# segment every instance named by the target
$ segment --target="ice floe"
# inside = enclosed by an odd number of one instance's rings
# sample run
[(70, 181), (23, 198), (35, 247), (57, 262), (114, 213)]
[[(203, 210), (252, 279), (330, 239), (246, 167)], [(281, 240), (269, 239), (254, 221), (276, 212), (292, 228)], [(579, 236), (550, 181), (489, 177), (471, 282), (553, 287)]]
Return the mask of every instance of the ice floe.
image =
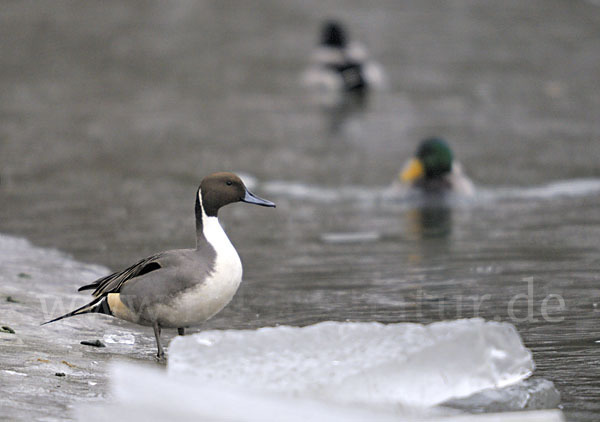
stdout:
[[(560, 411), (504, 413), (502, 419), (491, 419), (492, 415), (466, 415), (461, 412), (501, 411), (555, 407), (560, 397), (549, 380), (525, 380), (535, 369), (529, 349), (525, 348), (516, 329), (511, 324), (474, 319), (428, 324), (398, 324), (325, 322), (305, 327), (267, 327), (256, 330), (215, 330), (173, 339), (169, 349), (169, 361), (166, 373), (128, 365), (114, 367), (112, 373), (113, 391), (116, 401), (108, 408), (91, 411), (99, 417), (115, 411), (134, 421), (174, 418), (178, 420), (295, 421), (415, 420), (482, 421), (492, 420), (558, 421), (563, 419)], [(82, 420), (89, 417), (90, 411), (81, 410)]]

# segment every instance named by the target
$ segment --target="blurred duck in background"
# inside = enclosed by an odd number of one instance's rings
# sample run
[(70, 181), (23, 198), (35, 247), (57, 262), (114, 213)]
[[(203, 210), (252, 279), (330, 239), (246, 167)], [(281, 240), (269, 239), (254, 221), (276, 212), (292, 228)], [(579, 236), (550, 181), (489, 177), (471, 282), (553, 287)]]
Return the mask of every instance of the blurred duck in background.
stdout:
[(349, 41), (347, 32), (340, 22), (333, 20), (328, 20), (322, 25), (320, 41), (311, 58), (311, 63), (304, 75), (304, 82), (309, 86), (323, 90), (353, 92), (365, 92), (370, 89), (383, 87), (384, 77), (380, 66), (369, 59), (365, 49), (358, 43)]
[[(404, 185), (408, 185), (413, 188), (428, 194), (454, 193), (465, 196), (472, 196), (474, 193), (474, 186), (471, 180), (463, 173), (461, 165), (454, 159), (452, 151), (446, 141), (440, 138), (426, 138), (421, 142), (414, 156), (404, 167), (399, 176), (399, 181)], [(399, 185), (397, 181), (394, 185)]]

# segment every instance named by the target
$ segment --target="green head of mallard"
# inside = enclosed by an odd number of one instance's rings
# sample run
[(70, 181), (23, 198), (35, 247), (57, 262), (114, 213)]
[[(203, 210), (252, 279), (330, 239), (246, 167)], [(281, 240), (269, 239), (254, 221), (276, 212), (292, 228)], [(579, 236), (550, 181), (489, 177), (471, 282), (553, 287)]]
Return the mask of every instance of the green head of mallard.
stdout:
[(435, 180), (441, 178), (452, 171), (453, 154), (449, 146), (443, 139), (437, 138), (427, 138), (421, 142), (413, 159), (410, 160), (402, 171), (400, 177), (403, 182), (413, 183), (419, 180)]

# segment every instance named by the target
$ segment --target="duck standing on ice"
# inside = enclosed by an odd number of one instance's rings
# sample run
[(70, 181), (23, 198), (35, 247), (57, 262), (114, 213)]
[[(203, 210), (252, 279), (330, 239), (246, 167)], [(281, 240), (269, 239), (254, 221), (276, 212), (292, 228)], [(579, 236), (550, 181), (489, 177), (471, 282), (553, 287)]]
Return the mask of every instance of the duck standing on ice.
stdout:
[(90, 284), (80, 287), (79, 291), (93, 289), (94, 300), (88, 304), (44, 324), (72, 316), (90, 313), (106, 314), (138, 324), (153, 327), (158, 351), (157, 356), (162, 359), (165, 355), (160, 340), (161, 328), (176, 328), (182, 336), (186, 327), (197, 325), (209, 319), (225, 307), (234, 296), (242, 280), (242, 266), (239, 256), (218, 221), (217, 213), (220, 208), (231, 203), (242, 202), (275, 208), (275, 203), (260, 198), (249, 192), (240, 178), (232, 173), (222, 172), (211, 174), (203, 179), (197, 191), (195, 202), (196, 230), (196, 248), (173, 250), (157, 253), (123, 270), (99, 279)]

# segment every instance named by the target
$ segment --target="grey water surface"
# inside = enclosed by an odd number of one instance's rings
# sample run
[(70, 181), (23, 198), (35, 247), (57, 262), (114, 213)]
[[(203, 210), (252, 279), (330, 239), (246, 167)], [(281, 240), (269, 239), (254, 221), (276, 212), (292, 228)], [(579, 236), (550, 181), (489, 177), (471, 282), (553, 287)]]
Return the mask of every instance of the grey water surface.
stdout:
[[(208, 328), (251, 328), (280, 324), (303, 325), (325, 320), (426, 322), (475, 316), (513, 322), (535, 357), (536, 375), (555, 382), (568, 420), (596, 420), (600, 412), (600, 72), (600, 6), (595, 2), (550, 0), (354, 1), (127, 1), (59, 2), (3, 1), (0, 8), (0, 233), (27, 238), (35, 245), (65, 251), (80, 261), (118, 269), (156, 251), (194, 245), (193, 200), (200, 179), (213, 171), (232, 170), (246, 175), (255, 193), (278, 203), (275, 210), (241, 204), (222, 209), (221, 220), (244, 262), (245, 282), (228, 308), (204, 326)], [(0, 323), (29, 334), (19, 349), (9, 333), (0, 333), (0, 369), (28, 373), (16, 350), (27, 350), (28, 359), (59, 362), (48, 371), (48, 387), (39, 385), (43, 370), (19, 379), (20, 393), (9, 384), (0, 384), (0, 417), (47, 420), (69, 419), (71, 406), (89, 398), (102, 400), (108, 391), (105, 377), (72, 384), (54, 374), (75, 365), (117, 358), (152, 362), (153, 340), (151, 331), (91, 315), (51, 328), (37, 326), (44, 318), (38, 295), (75, 293), (76, 281), (39, 281), (33, 269), (3, 275), (13, 282), (0, 286)], [(322, 19), (333, 16), (343, 20), (387, 72), (387, 88), (362, 100), (344, 98), (332, 103), (314, 97), (299, 83)], [(474, 199), (430, 206), (388, 194), (386, 190), (422, 136), (445, 136), (479, 190)], [(111, 333), (143, 332), (142, 344), (94, 349), (78, 344)], [(13, 380), (4, 372), (2, 382)]]

